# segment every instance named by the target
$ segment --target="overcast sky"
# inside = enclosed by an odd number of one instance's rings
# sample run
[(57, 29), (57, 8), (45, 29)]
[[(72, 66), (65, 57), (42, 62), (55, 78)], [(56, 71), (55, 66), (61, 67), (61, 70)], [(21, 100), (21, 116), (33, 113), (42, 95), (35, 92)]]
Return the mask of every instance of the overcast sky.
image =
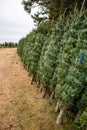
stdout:
[(29, 14), (27, 14), (24, 10), (22, 3), (21, 5), (22, 0), (0, 0), (0, 43), (7, 41), (18, 42), (19, 39), (25, 36), (31, 31), (34, 26), (33, 20), (32, 19)]

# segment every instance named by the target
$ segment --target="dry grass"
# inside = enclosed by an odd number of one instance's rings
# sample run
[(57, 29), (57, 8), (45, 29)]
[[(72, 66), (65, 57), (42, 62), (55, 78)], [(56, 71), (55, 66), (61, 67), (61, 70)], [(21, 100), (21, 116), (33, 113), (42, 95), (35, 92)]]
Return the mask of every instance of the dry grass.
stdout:
[(41, 95), (38, 89), (35, 85), (31, 85), (30, 83), (31, 79), (32, 78), (28, 77), (28, 74), (25, 69), (24, 69), (20, 59), (17, 53), (17, 50), (12, 48), (11, 49), (5, 48), (7, 49), (0, 49), (0, 130), (64, 130), (60, 127), (56, 126), (55, 122), (56, 118), (56, 113), (54, 112), (54, 108), (55, 106), (50, 104), (48, 99), (43, 99), (42, 100)]

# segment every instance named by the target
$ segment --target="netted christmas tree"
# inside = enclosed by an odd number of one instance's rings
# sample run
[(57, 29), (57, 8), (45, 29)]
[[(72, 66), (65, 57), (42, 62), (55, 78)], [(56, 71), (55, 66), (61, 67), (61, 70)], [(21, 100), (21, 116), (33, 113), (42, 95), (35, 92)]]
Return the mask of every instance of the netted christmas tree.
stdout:
[(43, 84), (42, 78), (41, 78), (43, 74), (42, 75), (42, 71), (44, 71), (44, 66), (43, 68), (44, 64), (43, 58), (45, 51), (46, 53), (47, 47), (47, 46), (49, 42), (50, 38), (49, 40), (50, 33), (49, 33), (44, 37), (44, 41), (41, 53), (40, 58), (38, 62), (38, 66), (37, 75), (38, 82), (38, 86), (41, 87), (42, 90), (42, 87), (40, 86), (43, 86), (44, 82)]
[[(58, 82), (56, 87), (55, 91), (58, 96), (58, 97), (61, 101), (61, 105), (60, 112), (57, 119), (57, 124), (59, 124), (61, 123), (64, 112), (68, 109), (73, 105), (74, 101), (75, 100), (79, 97), (79, 93), (80, 94), (84, 87), (84, 82), (86, 76), (85, 69), (83, 72), (84, 65), (83, 65), (78, 61), (83, 60), (84, 55), (86, 55), (86, 50), (84, 50), (84, 46), (82, 46), (82, 40), (84, 44), (86, 40), (86, 32), (85, 35), (83, 29), (85, 28), (87, 19), (86, 20), (85, 14), (80, 14), (78, 17), (77, 15), (75, 21), (72, 25), (70, 31), (69, 29), (70, 34), (67, 40), (67, 44), (64, 48), (64, 51), (62, 52), (66, 52), (66, 49), (67, 51), (67, 53), (64, 54), (66, 56), (65, 54), (67, 54), (66, 60), (66, 63), (63, 59), (62, 62), (65, 62), (65, 64), (69, 64), (67, 71), (64, 76), (66, 77), (62, 78), (61, 75), (61, 74), (63, 70), (64, 66), (61, 69), (59, 68), (57, 69), (62, 71), (59, 71), (57, 81)], [(68, 48), (68, 51), (67, 49), (65, 48)], [(84, 22), (84, 26), (83, 24)], [(62, 66), (61, 64), (60, 68), (61, 66)]]
[(50, 36), (47, 37), (47, 42), (45, 39), (45, 43), (43, 47), (42, 52), (40, 59), (38, 71), (38, 75), (39, 75), (42, 86), (41, 86), (44, 92), (45, 95), (46, 92), (51, 93), (50, 83), (52, 79), (53, 74), (57, 64), (57, 58), (60, 50), (60, 46), (61, 48), (62, 44), (60, 44), (61, 39), (63, 34), (65, 30), (64, 31), (65, 23), (65, 22), (62, 18), (55, 26), (52, 30), (52, 34), (51, 32)]
[(26, 38), (22, 38), (22, 40), (21, 38), (18, 44), (17, 49), (17, 50), (20, 56), (22, 56), (23, 47), (26, 40)]
[(39, 33), (37, 34), (36, 35), (36, 39), (35, 37), (34, 45), (33, 45), (30, 57), (29, 66), (29, 73), (33, 76), (32, 81), (32, 83), (34, 79), (36, 79), (37, 70), (38, 68), (38, 64), (40, 57), (43, 45), (44, 41), (44, 35), (43, 35)]
[(34, 46), (35, 41), (36, 37), (36, 35), (35, 31), (32, 31), (28, 36), (27, 34), (27, 39), (26, 39), (24, 47), (23, 46), (22, 60), (26, 69), (29, 71), (29, 66), (31, 61), (31, 57)]
[[(60, 82), (58, 80), (64, 81), (60, 79), (66, 78), (65, 77), (66, 69), (67, 69), (69, 65), (68, 66), (69, 62), (68, 64), (67, 54), (67, 50), (66, 52), (63, 51), (67, 43), (68, 35), (69, 35), (69, 31), (71, 24), (70, 26), (71, 20), (69, 17), (67, 21), (65, 18), (63, 22), (64, 22), (66, 23), (61, 23), (63, 28), (58, 27), (60, 28), (60, 31), (62, 28), (62, 34), (60, 38), (60, 40), (57, 40), (59, 44), (58, 49), (59, 53), (57, 55), (56, 66), (54, 72), (53, 76), (52, 74), (52, 79), (50, 81), (50, 87), (51, 91), (53, 91), (54, 94), (55, 92), (55, 88), (57, 84), (57, 82)], [(59, 76), (59, 80), (58, 78)]]

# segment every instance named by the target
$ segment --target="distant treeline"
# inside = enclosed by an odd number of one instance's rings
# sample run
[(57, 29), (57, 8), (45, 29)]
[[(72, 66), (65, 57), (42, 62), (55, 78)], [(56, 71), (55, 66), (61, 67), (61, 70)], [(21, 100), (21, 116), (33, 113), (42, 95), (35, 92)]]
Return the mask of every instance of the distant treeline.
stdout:
[(5, 48), (7, 47), (12, 48), (13, 47), (17, 47), (17, 43), (10, 42), (6, 42), (4, 43), (0, 43), (0, 48), (6, 47)]

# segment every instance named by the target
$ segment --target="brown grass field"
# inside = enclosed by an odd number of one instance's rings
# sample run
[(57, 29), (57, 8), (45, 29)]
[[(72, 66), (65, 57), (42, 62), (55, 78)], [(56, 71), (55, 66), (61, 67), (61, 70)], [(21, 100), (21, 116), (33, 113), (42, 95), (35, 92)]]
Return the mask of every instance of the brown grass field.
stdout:
[(16, 48), (5, 48), (0, 49), (0, 130), (63, 130), (62, 128), (57, 126), (55, 123), (57, 115), (58, 114), (54, 112), (54, 109), (55, 105), (51, 104), (47, 98), (43, 99), (41, 98), (41, 94), (35, 84), (33, 85), (30, 84), (31, 80), (31, 77), (28, 76), (28, 73), (24, 68), (19, 56), (18, 56)]

